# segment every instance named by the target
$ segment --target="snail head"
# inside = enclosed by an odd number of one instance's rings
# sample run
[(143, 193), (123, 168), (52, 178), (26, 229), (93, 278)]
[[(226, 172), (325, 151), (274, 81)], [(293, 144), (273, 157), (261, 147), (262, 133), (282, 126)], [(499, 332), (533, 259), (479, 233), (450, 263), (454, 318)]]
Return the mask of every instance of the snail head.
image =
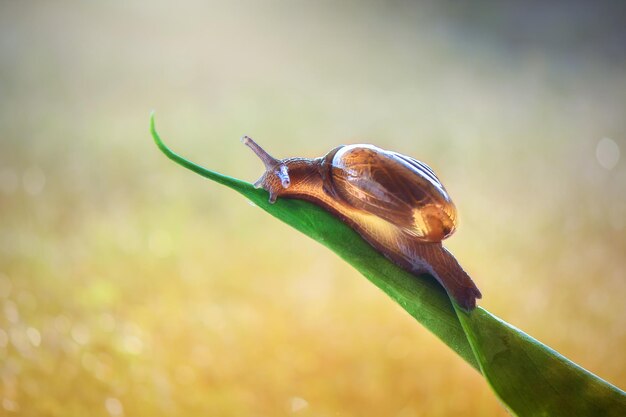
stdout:
[(252, 139), (247, 136), (243, 136), (241, 140), (247, 146), (261, 159), (265, 166), (266, 170), (259, 180), (253, 185), (257, 188), (262, 188), (269, 192), (270, 195), (269, 202), (274, 203), (280, 192), (284, 189), (289, 188), (291, 182), (287, 165), (270, 155)]

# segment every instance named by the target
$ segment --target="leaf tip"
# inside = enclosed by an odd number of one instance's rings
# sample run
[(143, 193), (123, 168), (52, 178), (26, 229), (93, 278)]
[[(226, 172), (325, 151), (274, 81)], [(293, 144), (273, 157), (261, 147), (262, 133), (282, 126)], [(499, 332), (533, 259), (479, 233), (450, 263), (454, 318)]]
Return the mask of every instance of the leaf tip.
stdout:
[(151, 134), (157, 145), (162, 145), (162, 142), (156, 130), (155, 123), (155, 110), (150, 111), (150, 130)]
[(167, 156), (172, 159), (174, 159), (175, 154), (166, 146), (160, 137), (156, 129), (155, 122), (155, 110), (150, 111), (150, 132), (157, 147)]

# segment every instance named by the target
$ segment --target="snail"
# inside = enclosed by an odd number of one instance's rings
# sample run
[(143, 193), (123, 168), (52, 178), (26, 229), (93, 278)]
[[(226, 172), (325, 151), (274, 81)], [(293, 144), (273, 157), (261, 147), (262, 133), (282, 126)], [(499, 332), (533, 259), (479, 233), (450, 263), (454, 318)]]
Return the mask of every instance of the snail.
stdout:
[(469, 311), (476, 307), (476, 299), (481, 297), (480, 291), (452, 254), (440, 243), (455, 231), (457, 220), (456, 208), (446, 190), (429, 166), (413, 158), (366, 144), (343, 145), (335, 148), (324, 156), (312, 159), (302, 158), (290, 158), (279, 160), (273, 157), (249, 137), (245, 136), (241, 139), (264, 163), (266, 171), (254, 185), (267, 191), (272, 204), (279, 198), (290, 198), (307, 200), (327, 210), (349, 225), (371, 245), (390, 260), (402, 268), (414, 274), (428, 273), (437, 279), (447, 292), (463, 309)]

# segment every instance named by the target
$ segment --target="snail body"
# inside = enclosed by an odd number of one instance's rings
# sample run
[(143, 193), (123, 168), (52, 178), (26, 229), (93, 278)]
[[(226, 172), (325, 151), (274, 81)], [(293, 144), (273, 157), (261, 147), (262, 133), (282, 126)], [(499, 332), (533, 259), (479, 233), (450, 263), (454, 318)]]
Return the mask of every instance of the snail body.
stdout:
[(394, 263), (414, 274), (428, 273), (437, 279), (462, 308), (470, 310), (476, 306), (476, 299), (482, 297), (479, 290), (451, 253), (444, 248), (441, 241), (455, 232), (457, 216), (456, 209), (446, 190), (434, 173), (427, 165), (410, 157), (364, 144), (339, 146), (320, 158), (290, 158), (279, 160), (272, 157), (249, 137), (244, 137), (243, 142), (253, 150), (265, 164), (266, 170), (254, 186), (268, 190), (270, 202), (275, 202), (277, 198), (291, 198), (307, 200), (328, 210), (355, 230), (370, 244)]

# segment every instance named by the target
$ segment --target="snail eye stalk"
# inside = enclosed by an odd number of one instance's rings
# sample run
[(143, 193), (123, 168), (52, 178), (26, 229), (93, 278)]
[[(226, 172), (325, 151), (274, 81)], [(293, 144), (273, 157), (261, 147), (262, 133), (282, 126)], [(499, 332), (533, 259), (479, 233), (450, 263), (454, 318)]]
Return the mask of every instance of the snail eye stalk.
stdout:
[(241, 140), (247, 146), (261, 159), (265, 166), (267, 171), (270, 171), (281, 162), (270, 155), (259, 145), (251, 138), (247, 136), (243, 136)]

